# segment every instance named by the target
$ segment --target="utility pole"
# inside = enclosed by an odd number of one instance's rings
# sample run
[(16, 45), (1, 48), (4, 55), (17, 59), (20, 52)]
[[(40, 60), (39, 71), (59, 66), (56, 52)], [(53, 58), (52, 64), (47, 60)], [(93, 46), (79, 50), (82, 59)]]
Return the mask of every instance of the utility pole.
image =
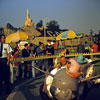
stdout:
[(44, 45), (48, 44), (47, 43), (46, 36), (46, 23), (50, 22), (49, 21), (49, 19), (44, 19)]

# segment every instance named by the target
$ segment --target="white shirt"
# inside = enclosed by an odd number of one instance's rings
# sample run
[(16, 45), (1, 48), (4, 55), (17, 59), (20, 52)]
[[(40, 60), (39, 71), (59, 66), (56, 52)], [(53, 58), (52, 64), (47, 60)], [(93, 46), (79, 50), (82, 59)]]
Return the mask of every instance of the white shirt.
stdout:
[(12, 52), (12, 49), (9, 44), (3, 43), (3, 48), (2, 53), (2, 57), (0, 57), (1, 58), (7, 58), (8, 54), (8, 53)]
[[(46, 79), (46, 83), (48, 92), (50, 97), (52, 97), (50, 90), (51, 85), (53, 81), (53, 77), (49, 75)], [(56, 68), (54, 69), (50, 72), (53, 76), (54, 75), (57, 73), (58, 69)]]

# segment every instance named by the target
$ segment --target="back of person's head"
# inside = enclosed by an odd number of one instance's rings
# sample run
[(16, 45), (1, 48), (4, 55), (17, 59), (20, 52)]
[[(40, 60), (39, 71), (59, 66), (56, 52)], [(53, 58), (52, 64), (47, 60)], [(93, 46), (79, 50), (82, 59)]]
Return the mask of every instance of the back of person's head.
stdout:
[(51, 42), (52, 41), (48, 39), (47, 42)]
[(87, 44), (87, 41), (85, 41), (85, 44)]
[(24, 47), (28, 46), (28, 43), (25, 43)]
[(42, 41), (40, 45), (40, 46), (43, 45)]
[(39, 45), (44, 44), (41, 42), (39, 42)]

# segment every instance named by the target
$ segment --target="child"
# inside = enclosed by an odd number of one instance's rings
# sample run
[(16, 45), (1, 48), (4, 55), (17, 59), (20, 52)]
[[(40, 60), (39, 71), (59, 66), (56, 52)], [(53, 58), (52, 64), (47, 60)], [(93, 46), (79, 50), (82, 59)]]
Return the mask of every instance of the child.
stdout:
[[(19, 63), (20, 62), (14, 62), (14, 66), (16, 71), (16, 78), (18, 78), (19, 73), (19, 69), (18, 71), (19, 67), (18, 69)], [(14, 50), (13, 60), (14, 58), (14, 60), (18, 58), (19, 58), (19, 51), (16, 47)]]

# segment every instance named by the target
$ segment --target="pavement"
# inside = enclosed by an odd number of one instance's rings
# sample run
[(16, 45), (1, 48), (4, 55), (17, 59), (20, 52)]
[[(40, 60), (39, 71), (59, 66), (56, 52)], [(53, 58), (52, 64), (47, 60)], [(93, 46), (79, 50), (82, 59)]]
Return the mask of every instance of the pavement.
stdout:
[[(28, 79), (23, 79), (19, 81), (14, 82), (14, 85), (13, 83), (11, 87), (12, 89), (12, 90), (10, 94), (8, 95), (4, 93), (3, 92), (0, 96), (0, 100), (34, 100), (32, 99), (37, 100), (42, 100), (42, 99), (39, 92), (40, 85), (43, 83), (44, 79), (44, 75), (40, 76), (39, 76)], [(2, 90), (4, 89), (0, 90), (0, 91), (4, 91)]]

